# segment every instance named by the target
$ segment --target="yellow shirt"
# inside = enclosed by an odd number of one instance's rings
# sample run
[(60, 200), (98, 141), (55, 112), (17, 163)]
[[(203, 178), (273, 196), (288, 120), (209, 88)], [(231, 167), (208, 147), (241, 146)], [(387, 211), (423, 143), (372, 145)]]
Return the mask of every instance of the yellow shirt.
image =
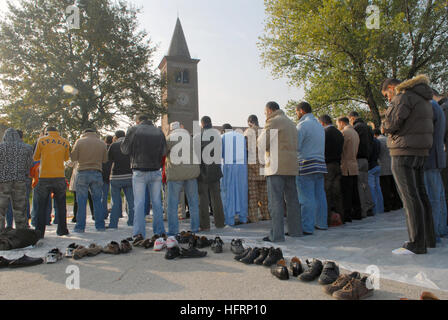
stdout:
[(40, 161), (40, 171), (39, 178), (65, 178), (64, 162), (69, 160), (70, 150), (70, 146), (68, 140), (60, 136), (58, 132), (51, 131), (47, 136), (42, 137), (38, 140), (34, 156), (34, 161)]

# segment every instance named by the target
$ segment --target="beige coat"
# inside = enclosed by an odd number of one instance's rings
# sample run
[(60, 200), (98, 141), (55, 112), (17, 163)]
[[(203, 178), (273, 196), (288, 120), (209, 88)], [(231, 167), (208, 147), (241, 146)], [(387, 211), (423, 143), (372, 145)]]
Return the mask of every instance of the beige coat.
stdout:
[[(263, 150), (265, 150), (266, 158), (265, 175), (270, 176), (277, 175), (294, 176), (298, 176), (298, 159), (297, 154), (298, 138), (298, 134), (295, 123), (287, 117), (282, 110), (277, 110), (268, 117), (266, 121), (266, 125), (262, 133), (258, 139), (258, 147)], [(277, 156), (273, 153), (274, 149), (270, 142), (270, 135), (276, 134), (272, 131), (272, 129), (278, 130), (278, 152)], [(270, 162), (266, 160), (270, 158)]]
[(102, 164), (107, 162), (108, 158), (107, 153), (107, 147), (105, 143), (98, 137), (98, 135), (92, 132), (84, 133), (81, 138), (77, 140), (72, 151), (71, 155), (71, 159), (73, 162), (78, 161), (78, 171), (94, 170), (102, 172)]
[(360, 139), (358, 134), (352, 126), (348, 124), (342, 131), (344, 138), (344, 143), (341, 161), (341, 170), (343, 176), (354, 176), (359, 175), (357, 157), (359, 146)]
[[(167, 138), (167, 152), (168, 150), (166, 161), (166, 173), (167, 181), (183, 181), (195, 179), (200, 175), (200, 164), (194, 164), (194, 153), (193, 139), (187, 131), (183, 129), (177, 129), (172, 132)], [(174, 148), (180, 143), (186, 143), (182, 140), (178, 141), (174, 134), (174, 133), (178, 132), (183, 132), (185, 136), (189, 138), (190, 150), (190, 159), (187, 160), (188, 163), (174, 164), (171, 158), (176, 157), (182, 158), (182, 151), (184, 150), (179, 149), (175, 150)], [(199, 153), (196, 158), (199, 159)]]

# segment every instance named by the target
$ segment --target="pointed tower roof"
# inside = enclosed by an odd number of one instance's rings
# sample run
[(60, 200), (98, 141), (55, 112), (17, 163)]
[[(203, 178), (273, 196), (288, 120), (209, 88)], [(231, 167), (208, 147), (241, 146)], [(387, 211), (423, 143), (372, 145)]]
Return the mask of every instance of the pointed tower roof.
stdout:
[(169, 49), (168, 54), (167, 56), (172, 57), (182, 57), (186, 58), (191, 59), (191, 58), (188, 47), (182, 27), (179, 17), (177, 20), (174, 32)]

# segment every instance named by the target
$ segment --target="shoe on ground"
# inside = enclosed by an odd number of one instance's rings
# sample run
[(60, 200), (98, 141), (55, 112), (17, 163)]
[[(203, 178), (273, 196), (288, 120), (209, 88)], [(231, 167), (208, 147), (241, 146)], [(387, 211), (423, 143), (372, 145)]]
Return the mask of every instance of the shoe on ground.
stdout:
[(265, 242), (272, 242), (272, 241), (269, 237), (268, 235), (266, 238), (265, 236), (262, 240)]
[(220, 237), (216, 237), (212, 244), (211, 243), (211, 248), (214, 253), (218, 254), (223, 252), (223, 248), (224, 244), (221, 238)]
[(264, 260), (263, 265), (267, 267), (270, 267), (275, 264), (282, 259), (284, 259), (283, 254), (281, 249), (279, 248), (276, 249), (272, 247), (272, 248), (269, 249), (269, 253), (266, 259)]
[(245, 249), (242, 244), (243, 240), (241, 239), (233, 239), (231, 242), (231, 250), (235, 255), (239, 255), (243, 253), (245, 250)]
[(41, 258), (34, 258), (23, 255), (21, 258), (13, 260), (9, 263), (8, 267), (11, 268), (17, 268), (33, 266), (38, 265), (43, 263), (45, 261)]
[(308, 267), (308, 269), (303, 272), (298, 278), (300, 280), (306, 282), (310, 282), (316, 280), (321, 274), (323, 269), (323, 265), (321, 261), (317, 259), (313, 259), (312, 261), (306, 260), (306, 263)]
[(291, 272), (294, 277), (297, 277), (302, 274), (304, 270), (301, 262), (299, 258), (295, 257), (291, 260), (290, 264), (290, 268)]
[(133, 246), (137, 247), (141, 247), (142, 246), (142, 242), (146, 239), (143, 238), (143, 235), (140, 234), (134, 237), (134, 241), (132, 243)]
[(117, 242), (113, 241), (107, 245), (107, 246), (103, 248), (103, 253), (116, 255), (120, 253), (120, 246)]
[(81, 259), (86, 256), (87, 256), (88, 252), (88, 248), (86, 248), (83, 246), (78, 246), (73, 252), (73, 259), (77, 260)]
[(174, 236), (170, 237), (169, 236), (167, 240), (166, 241), (166, 245), (168, 249), (170, 249), (174, 247), (178, 247), (179, 246), (178, 242)]
[(207, 239), (204, 235), (197, 240), (196, 247), (200, 249), (208, 247), (212, 244), (212, 241), (208, 239)]
[(65, 255), (66, 258), (73, 258), (73, 254), (74, 250), (79, 246), (74, 243), (73, 243), (69, 245), (66, 250)]
[(324, 264), (322, 272), (318, 280), (319, 284), (323, 285), (327, 285), (331, 284), (337, 280), (340, 274), (338, 265), (334, 262), (330, 261), (328, 261), (324, 263)]
[(252, 249), (244, 258), (240, 259), (240, 262), (247, 264), (254, 264), (255, 259), (259, 257), (261, 252), (261, 249), (256, 247)]
[(359, 300), (367, 298), (372, 296), (374, 291), (373, 289), (368, 289), (366, 285), (366, 280), (367, 282), (368, 277), (363, 277), (361, 280), (352, 278), (344, 287), (344, 288), (333, 293), (333, 297), (339, 300)]
[(174, 246), (176, 247), (168, 248), (166, 253), (165, 255), (165, 259), (170, 260), (176, 259), (176, 258), (180, 257), (181, 253), (180, 248), (178, 246)]
[[(289, 273), (287, 267), (283, 265), (278, 264), (271, 267), (271, 274), (277, 277), (278, 279), (283, 280), (289, 280)], [(282, 260), (285, 264), (284, 260)]]
[(182, 258), (201, 258), (206, 256), (208, 252), (204, 251), (199, 251), (198, 249), (194, 248), (184, 249), (186, 248), (181, 248), (181, 253), (179, 257)]
[(330, 295), (333, 295), (333, 293), (340, 290), (344, 288), (351, 279), (361, 279), (360, 273), (358, 272), (353, 272), (350, 274), (341, 274), (332, 284), (326, 285), (323, 288), (324, 292)]
[(269, 253), (269, 248), (265, 247), (260, 249), (262, 250), (261, 251), (259, 256), (255, 259), (254, 264), (258, 265), (262, 265), (264, 261), (267, 257)]
[(63, 255), (58, 248), (54, 248), (47, 253), (44, 259), (44, 262), (47, 264), (53, 264), (57, 262), (63, 258)]
[(162, 238), (159, 238), (155, 241), (154, 246), (154, 251), (158, 251), (156, 252), (162, 251), (165, 247), (166, 249), (166, 243), (165, 239), (161, 237)]
[(2, 256), (0, 256), (0, 269), (3, 268), (4, 268), (8, 267), (12, 260), (9, 260), (7, 259)]
[(234, 259), (238, 261), (239, 261), (245, 257), (249, 254), (249, 251), (250, 253), (252, 249), (250, 248), (246, 248), (248, 249), (245, 249), (242, 253), (235, 256)]
[(102, 247), (97, 245), (93, 243), (92, 244), (91, 243), (87, 249), (87, 255), (88, 257), (92, 257), (96, 256), (102, 252), (103, 250), (103, 248)]
[(404, 243), (403, 248), (408, 250), (415, 254), (425, 254), (427, 253), (427, 249), (425, 248), (417, 248), (413, 243), (409, 242), (405, 242), (405, 245)]
[(132, 246), (130, 242), (127, 240), (125, 239), (121, 241), (120, 246), (120, 253), (130, 253), (128, 252), (132, 251)]
[(70, 234), (68, 230), (67, 229), (62, 232), (58, 232), (57, 235), (60, 236), (65, 236)]
[(432, 293), (430, 292), (423, 292), (421, 295), (420, 300), (440, 300), (439, 298)]

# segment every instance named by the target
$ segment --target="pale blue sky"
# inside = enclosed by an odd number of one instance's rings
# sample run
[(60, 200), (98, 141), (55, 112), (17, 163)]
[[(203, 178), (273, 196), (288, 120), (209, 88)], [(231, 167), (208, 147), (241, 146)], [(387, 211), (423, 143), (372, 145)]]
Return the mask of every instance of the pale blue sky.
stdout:
[[(278, 102), (283, 109), (289, 99), (297, 100), (303, 98), (303, 91), (296, 88), (290, 88), (285, 79), (275, 81), (268, 70), (263, 68), (261, 64), (260, 53), (256, 45), (259, 36), (263, 34), (265, 13), (263, 0), (129, 0), (142, 9), (142, 13), (139, 17), (141, 27), (147, 31), (154, 42), (160, 46), (155, 55), (153, 67), (156, 68), (168, 49), (178, 13), (180, 18), (192, 57), (201, 59), (199, 66), (199, 110), (200, 116), (209, 115), (215, 125), (229, 123), (235, 126), (246, 126), (247, 117), (251, 114), (257, 114), (262, 125), (265, 121), (263, 112), (266, 102), (273, 100)], [(6, 0), (0, 0), (0, 8), (5, 9)]]

